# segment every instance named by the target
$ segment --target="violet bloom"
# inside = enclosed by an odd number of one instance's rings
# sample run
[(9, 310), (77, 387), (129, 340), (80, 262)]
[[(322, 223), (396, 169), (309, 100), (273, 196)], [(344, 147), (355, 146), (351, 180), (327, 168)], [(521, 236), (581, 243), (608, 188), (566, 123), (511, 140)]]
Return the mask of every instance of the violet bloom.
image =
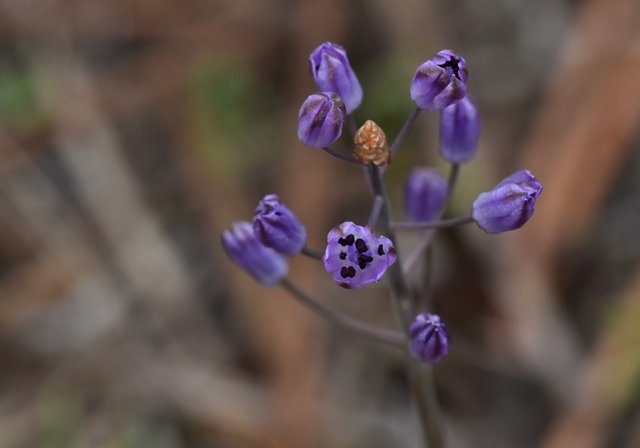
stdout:
[(253, 228), (255, 236), (266, 246), (272, 248), (278, 252), (285, 255), (295, 255), (301, 252), (305, 245), (306, 241), (306, 231), (304, 227), (293, 212), (282, 203), (277, 195), (273, 194), (269, 194), (262, 199), (257, 206), (253, 220)]
[(316, 48), (311, 54), (309, 58), (310, 66), (310, 71), (320, 90), (335, 92), (340, 95), (346, 107), (347, 114), (351, 114), (361, 104), (363, 93), (361, 86), (350, 64), (345, 50), (342, 46), (329, 42), (325, 42)]
[(449, 345), (449, 335), (446, 326), (441, 321), (438, 315), (427, 313), (423, 313), (418, 315), (408, 330), (410, 339), (409, 346), (410, 350), (414, 357), (422, 361), (430, 363), (437, 363), (448, 353)]
[(388, 266), (392, 265), (396, 259), (396, 253), (393, 243), (386, 237), (376, 235), (367, 227), (357, 225), (352, 222), (344, 222), (330, 231), (327, 238), (328, 242), (323, 259), (325, 268), (328, 272), (332, 273), (334, 281), (339, 285), (345, 288), (357, 288), (379, 280), (385, 272)]
[(300, 109), (299, 114), (298, 129), (297, 133), (298, 137), (305, 145), (318, 148), (328, 147), (338, 139), (341, 135), (346, 115), (345, 106), (338, 94), (331, 92), (320, 92), (311, 95), (305, 100)]
[(521, 170), (509, 176), (499, 183), (490, 191), (481, 193), (474, 202), (472, 206), (472, 216), (478, 226), (486, 232), (494, 234), (517, 229), (523, 226), (533, 215), (535, 203), (543, 188), (541, 184), (529, 170)]
[(252, 225), (247, 222), (235, 222), (231, 230), (225, 230), (222, 235), (222, 244), (227, 254), (233, 262), (245, 270), (260, 283), (267, 285), (273, 285), (280, 281), (288, 272), (288, 266), (285, 258), (272, 249), (263, 245), (254, 235)]
[(422, 167), (417, 167), (412, 170), (405, 184), (404, 197), (405, 212), (409, 220), (414, 221), (430, 221), (437, 218), (444, 207), (448, 192), (448, 188), (446, 179), (436, 171), (430, 168)]
[(443, 158), (452, 163), (460, 164), (467, 161), (474, 157), (480, 131), (480, 121), (478, 112), (476, 106), (468, 95), (443, 109), (441, 112), (439, 137), (440, 137), (440, 144), (439, 151)]
[(454, 102), (463, 98), (466, 94), (466, 85), (468, 74), (466, 67), (466, 60), (450, 50), (441, 50), (431, 59), (426, 61), (418, 67), (410, 86), (410, 96), (419, 108), (430, 110), (441, 110)]

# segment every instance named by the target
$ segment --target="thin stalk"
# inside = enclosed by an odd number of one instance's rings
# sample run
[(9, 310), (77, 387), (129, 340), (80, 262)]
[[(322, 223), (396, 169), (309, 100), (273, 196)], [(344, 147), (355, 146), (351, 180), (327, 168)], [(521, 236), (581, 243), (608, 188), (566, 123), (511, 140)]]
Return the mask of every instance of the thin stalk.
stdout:
[(377, 195), (374, 198), (367, 226), (371, 228), (375, 227), (379, 219), (383, 204), (384, 204), (384, 200), (381, 196)]
[(367, 338), (396, 347), (406, 348), (406, 340), (405, 335), (401, 332), (383, 329), (374, 326), (360, 321), (322, 304), (305, 293), (287, 279), (283, 279), (280, 284), (297, 300), (303, 305), (332, 324), (343, 329)]
[(391, 145), (390, 148), (391, 157), (395, 156), (395, 155), (408, 136), (411, 130), (415, 124), (420, 114), (421, 110), (419, 107), (415, 107), (405, 122), (403, 126)]
[(462, 217), (454, 218), (443, 220), (438, 220), (423, 222), (392, 222), (391, 225), (395, 230), (414, 230), (435, 229), (450, 228), (474, 222), (473, 218), (470, 216), (466, 216)]
[(362, 164), (351, 154), (345, 153), (334, 149), (330, 147), (323, 147), (322, 149), (330, 155), (346, 162), (362, 166)]
[(313, 259), (321, 261), (323, 260), (323, 254), (319, 251), (312, 249), (309, 248), (305, 246), (302, 250), (301, 254)]

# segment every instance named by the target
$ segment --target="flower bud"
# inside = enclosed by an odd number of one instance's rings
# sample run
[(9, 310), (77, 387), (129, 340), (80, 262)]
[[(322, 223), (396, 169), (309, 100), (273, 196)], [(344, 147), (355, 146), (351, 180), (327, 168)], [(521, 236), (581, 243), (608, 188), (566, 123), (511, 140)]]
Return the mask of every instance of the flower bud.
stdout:
[(311, 54), (309, 58), (311, 73), (320, 90), (325, 91), (336, 92), (342, 99), (346, 107), (347, 113), (351, 114), (361, 103), (363, 94), (361, 86), (355, 74), (350, 65), (345, 49), (339, 45), (329, 42), (325, 42), (316, 48)]
[(418, 67), (410, 86), (410, 95), (419, 108), (430, 110), (440, 110), (458, 100), (462, 99), (466, 94), (466, 83), (468, 76), (465, 59), (450, 50), (442, 50), (431, 59), (426, 61)]
[(371, 120), (367, 120), (363, 126), (357, 131), (354, 138), (355, 146), (354, 154), (357, 160), (363, 164), (374, 163), (375, 165), (382, 166), (390, 163), (390, 153), (385, 133), (376, 123)]
[(307, 146), (319, 148), (328, 147), (340, 137), (342, 130), (346, 114), (344, 105), (338, 94), (331, 92), (321, 92), (310, 95), (304, 102), (299, 112), (298, 133), (298, 138)]
[(498, 184), (490, 191), (481, 193), (474, 202), (472, 206), (472, 216), (478, 226), (486, 232), (495, 234), (520, 228), (532, 217), (536, 200), (544, 188), (529, 170), (521, 170), (509, 176)]
[(388, 267), (394, 263), (397, 257), (393, 243), (388, 238), (374, 234), (369, 228), (357, 225), (352, 222), (344, 222), (330, 231), (327, 237), (328, 242), (323, 259), (324, 265), (327, 272), (332, 273), (334, 281), (339, 285), (347, 289), (358, 288), (370, 283), (379, 281)]
[(414, 357), (422, 361), (434, 364), (438, 362), (448, 353), (449, 345), (449, 335), (446, 326), (441, 321), (438, 315), (427, 313), (423, 313), (418, 315), (412, 324), (409, 329), (409, 336), (410, 340), (409, 345), (410, 350)]
[(479, 115), (476, 106), (468, 95), (443, 109), (441, 112), (440, 127), (440, 153), (444, 159), (452, 163), (458, 164), (469, 160), (474, 157), (480, 131), (480, 124)]
[(227, 254), (233, 262), (245, 270), (259, 282), (265, 285), (273, 285), (280, 281), (287, 274), (288, 268), (286, 260), (274, 250), (263, 245), (254, 235), (252, 225), (247, 222), (236, 222), (231, 230), (224, 231), (222, 235), (222, 244)]
[(430, 221), (437, 218), (444, 206), (448, 191), (448, 187), (446, 179), (436, 171), (432, 169), (423, 167), (417, 167), (412, 170), (405, 184), (404, 198), (405, 212), (409, 220), (414, 221)]
[(272, 248), (278, 252), (285, 255), (295, 255), (301, 252), (305, 245), (306, 241), (306, 230), (294, 213), (281, 202), (278, 196), (273, 193), (264, 197), (257, 206), (253, 220), (253, 230), (255, 235), (260, 242), (266, 246)]

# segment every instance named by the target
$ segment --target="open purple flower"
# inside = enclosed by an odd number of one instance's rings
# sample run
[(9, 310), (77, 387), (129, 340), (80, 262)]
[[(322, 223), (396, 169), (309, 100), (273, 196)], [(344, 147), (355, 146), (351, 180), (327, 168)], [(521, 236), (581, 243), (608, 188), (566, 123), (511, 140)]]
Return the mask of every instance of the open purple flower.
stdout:
[(334, 281), (339, 285), (345, 288), (358, 288), (370, 283), (379, 281), (387, 268), (396, 261), (396, 252), (391, 240), (383, 236), (377, 236), (367, 227), (357, 225), (352, 222), (344, 222), (330, 231), (327, 237), (328, 242), (323, 259), (325, 268), (328, 272), (332, 273)]
[(438, 315), (427, 313), (423, 313), (418, 315), (408, 330), (410, 339), (409, 345), (411, 353), (418, 359), (425, 362), (434, 363), (438, 362), (448, 353), (449, 345), (449, 336), (447, 328), (441, 321)]
[(432, 58), (426, 61), (417, 68), (410, 87), (410, 96), (420, 109), (435, 110), (440, 110), (461, 99), (466, 95), (466, 85), (468, 74), (466, 67), (466, 60), (450, 50), (441, 50)]

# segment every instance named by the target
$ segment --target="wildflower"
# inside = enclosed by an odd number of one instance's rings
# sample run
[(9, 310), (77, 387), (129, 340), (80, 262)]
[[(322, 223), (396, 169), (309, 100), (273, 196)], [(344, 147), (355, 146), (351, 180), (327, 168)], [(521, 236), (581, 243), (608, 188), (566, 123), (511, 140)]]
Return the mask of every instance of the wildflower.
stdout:
[(325, 269), (332, 274), (335, 282), (345, 288), (357, 288), (379, 280), (385, 272), (388, 266), (392, 265), (396, 259), (396, 253), (393, 243), (387, 237), (375, 235), (368, 227), (358, 226), (352, 222), (344, 222), (330, 231), (327, 238), (328, 242), (323, 259)]
[(441, 112), (440, 127), (440, 144), (439, 151), (443, 158), (452, 163), (461, 163), (469, 160), (474, 157), (480, 131), (480, 124), (479, 115), (476, 106), (468, 95), (443, 109)]
[(347, 113), (350, 114), (361, 104), (363, 94), (361, 86), (355, 74), (350, 65), (345, 49), (339, 45), (329, 42), (325, 42), (316, 48), (311, 54), (309, 58), (311, 73), (320, 90), (334, 92), (340, 95), (345, 105)]
[(438, 217), (444, 206), (448, 191), (447, 180), (435, 170), (424, 167), (417, 167), (412, 170), (405, 184), (404, 197), (405, 212), (408, 218), (412, 221), (430, 221)]
[(414, 357), (422, 361), (430, 363), (437, 363), (448, 353), (449, 345), (449, 335), (446, 326), (441, 321), (438, 315), (427, 313), (420, 313), (409, 328), (409, 335), (410, 339), (409, 346), (410, 350)]
[(542, 191), (543, 187), (531, 172), (527, 170), (521, 170), (509, 176), (499, 183), (490, 191), (481, 193), (474, 202), (472, 206), (472, 216), (479, 227), (489, 233), (499, 233), (520, 228), (532, 217), (536, 200)]
[(346, 114), (344, 105), (340, 97), (336, 93), (330, 92), (321, 92), (310, 95), (304, 102), (299, 112), (298, 131), (297, 133), (298, 137), (305, 145), (320, 148), (327, 147), (336, 141), (341, 135)]
[(253, 231), (258, 240), (264, 245), (272, 248), (278, 252), (285, 255), (295, 255), (301, 252), (305, 245), (306, 241), (306, 231), (304, 227), (293, 212), (282, 203), (277, 195), (273, 194), (269, 194), (262, 199), (257, 206), (253, 220)]
[(410, 86), (410, 95), (419, 108), (430, 110), (441, 110), (454, 102), (463, 98), (466, 94), (466, 85), (468, 74), (466, 67), (466, 60), (450, 50), (441, 50), (431, 59), (426, 61), (418, 67)]
[(390, 163), (390, 153), (385, 133), (376, 123), (371, 120), (367, 120), (363, 126), (356, 132), (354, 140), (355, 144), (354, 154), (357, 160), (363, 164), (374, 163), (375, 165), (382, 166)]
[(226, 252), (231, 260), (246, 271), (260, 283), (267, 285), (273, 285), (280, 281), (287, 273), (288, 267), (286, 260), (274, 250), (263, 245), (254, 235), (252, 225), (247, 222), (235, 222), (231, 230), (225, 230), (222, 235), (222, 244)]

